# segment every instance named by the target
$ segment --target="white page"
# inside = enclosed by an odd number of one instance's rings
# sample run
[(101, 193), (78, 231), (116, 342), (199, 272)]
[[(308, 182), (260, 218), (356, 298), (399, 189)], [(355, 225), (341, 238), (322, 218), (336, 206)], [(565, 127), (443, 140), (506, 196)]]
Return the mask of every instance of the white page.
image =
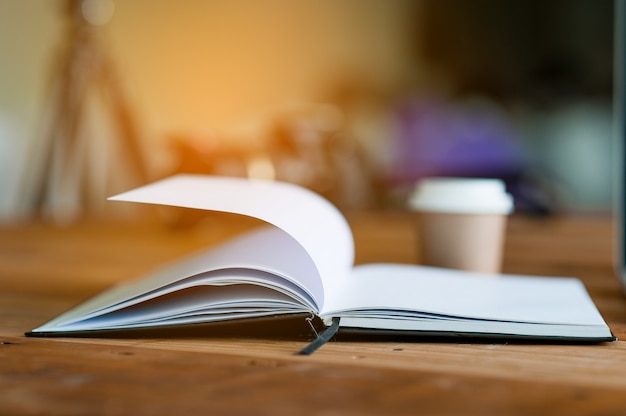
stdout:
[[(33, 331), (45, 331), (130, 306), (178, 290), (199, 285), (243, 283), (247, 277), (248, 282), (255, 281), (264, 286), (269, 285), (283, 287), (301, 297), (310, 297), (316, 304), (323, 299), (322, 287), (311, 259), (291, 237), (278, 228), (266, 227), (248, 233), (216, 248), (201, 252), (168, 266), (140, 279), (113, 287)], [(307, 307), (308, 312), (318, 313), (319, 308), (315, 304)], [(303, 280), (311, 290), (303, 290), (302, 285)], [(288, 279), (296, 274), (300, 279)], [(246, 292), (240, 294), (246, 299)], [(208, 297), (207, 302), (213, 301)]]
[(274, 290), (255, 285), (221, 286), (199, 285), (176, 291), (158, 299), (139, 303), (112, 313), (99, 316), (83, 321), (79, 321), (58, 327), (49, 327), (46, 331), (72, 331), (119, 328), (141, 327), (150, 322), (166, 322), (173, 318), (189, 316), (205, 317), (209, 319), (215, 314), (228, 312), (231, 318), (267, 315), (268, 312), (282, 309), (291, 313), (306, 313), (310, 310), (286, 295)]
[(354, 262), (354, 245), (350, 228), (344, 217), (334, 205), (314, 192), (292, 184), (281, 182), (224, 177), (195, 175), (177, 175), (149, 185), (112, 197), (111, 200), (157, 204), (240, 214), (260, 219), (281, 229), (293, 237), (306, 251), (313, 261), (323, 282), (325, 292), (334, 292), (343, 279), (349, 274)]
[(521, 276), (491, 276), (420, 266), (393, 264), (371, 264), (356, 267), (351, 279), (342, 292), (328, 296), (322, 316), (341, 316), (341, 310), (376, 309), (391, 309), (423, 312), (472, 318), (526, 322), (597, 325), (606, 325), (580, 281), (576, 279)]

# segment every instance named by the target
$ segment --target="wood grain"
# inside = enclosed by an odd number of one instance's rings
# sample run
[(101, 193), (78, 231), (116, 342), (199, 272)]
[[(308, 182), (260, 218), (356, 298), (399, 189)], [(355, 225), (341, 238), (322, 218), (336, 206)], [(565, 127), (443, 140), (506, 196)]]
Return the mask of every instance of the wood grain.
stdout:
[[(86, 222), (62, 228), (39, 223), (0, 228), (0, 414), (106, 414), (180, 414), (184, 412), (230, 414), (423, 414), (569, 414), (623, 414), (626, 389), (626, 344), (622, 341), (597, 345), (551, 345), (512, 343), (437, 342), (403, 338), (364, 339), (338, 338), (308, 358), (294, 355), (311, 338), (306, 327), (275, 329), (209, 331), (103, 338), (25, 338), (22, 334), (116, 282), (136, 277), (165, 262), (253, 227), (257, 223), (228, 216), (212, 215), (183, 226), (150, 221), (134, 223)], [(505, 272), (551, 275), (573, 275), (582, 279), (615, 335), (626, 340), (626, 302), (612, 271), (612, 223), (607, 217), (541, 218), (513, 217), (508, 228), (504, 265)], [(357, 262), (387, 261), (420, 262), (414, 220), (408, 213), (388, 212), (384, 213), (353, 213), (349, 217), (355, 236)]]

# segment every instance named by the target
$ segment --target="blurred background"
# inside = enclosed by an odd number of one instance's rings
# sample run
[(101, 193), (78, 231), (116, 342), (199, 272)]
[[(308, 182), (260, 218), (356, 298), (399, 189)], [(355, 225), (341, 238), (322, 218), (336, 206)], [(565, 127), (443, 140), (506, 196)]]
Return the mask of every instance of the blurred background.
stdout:
[(62, 222), (104, 213), (106, 196), (179, 172), (243, 176), (284, 180), (300, 184), (325, 195), (342, 209), (402, 209), (415, 182), (425, 176), (469, 176), (502, 178), (514, 195), (517, 211), (539, 214), (570, 212), (608, 212), (611, 205), (613, 0), (185, 0), (0, 0), (0, 222), (11, 222), (40, 216)]

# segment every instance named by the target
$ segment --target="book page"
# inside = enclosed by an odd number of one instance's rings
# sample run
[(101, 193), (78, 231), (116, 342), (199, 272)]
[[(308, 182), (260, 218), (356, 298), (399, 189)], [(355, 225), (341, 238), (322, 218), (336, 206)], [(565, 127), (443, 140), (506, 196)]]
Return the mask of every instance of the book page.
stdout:
[(340, 316), (346, 311), (371, 310), (385, 311), (389, 317), (394, 317), (394, 310), (401, 317), (405, 311), (420, 312), (447, 316), (488, 320), (555, 324), (606, 325), (579, 279), (503, 275), (495, 276), (422, 266), (394, 264), (371, 264), (357, 267), (350, 281), (342, 292), (327, 298), (326, 308), (321, 315), (328, 316)]
[[(274, 291), (284, 291), (290, 294), (305, 311), (318, 314), (319, 304), (324, 298), (321, 282), (311, 259), (293, 238), (276, 227), (262, 227), (235, 238), (219, 246), (196, 253), (157, 270), (136, 280), (115, 286), (49, 322), (35, 331), (48, 331), (107, 314), (181, 290), (193, 287), (215, 285), (255, 283), (260, 286), (275, 288)], [(250, 301), (247, 291), (238, 291), (242, 301)], [(137, 313), (136, 320), (140, 321), (145, 318)], [(181, 298), (180, 303), (185, 305), (186, 299)], [(212, 298), (205, 301), (210, 304)]]
[(354, 263), (354, 243), (349, 225), (338, 209), (328, 201), (314, 192), (292, 184), (281, 182), (225, 177), (194, 175), (177, 175), (111, 198), (110, 200), (146, 203), (234, 213), (260, 219), (281, 229), (290, 235), (304, 248), (315, 264), (326, 293), (335, 292), (349, 274)]
[(288, 294), (269, 287), (262, 283), (253, 284), (231, 283), (211, 284), (210, 279), (204, 284), (186, 285), (171, 291), (166, 291), (153, 298), (149, 297), (136, 303), (132, 302), (119, 309), (114, 309), (106, 313), (81, 316), (80, 319), (74, 320), (67, 318), (47, 324), (35, 330), (35, 332), (64, 332), (106, 329), (136, 328), (169, 325), (181, 323), (210, 322), (226, 318), (233, 319), (260, 317), (282, 313), (288, 314), (311, 313), (310, 308)]

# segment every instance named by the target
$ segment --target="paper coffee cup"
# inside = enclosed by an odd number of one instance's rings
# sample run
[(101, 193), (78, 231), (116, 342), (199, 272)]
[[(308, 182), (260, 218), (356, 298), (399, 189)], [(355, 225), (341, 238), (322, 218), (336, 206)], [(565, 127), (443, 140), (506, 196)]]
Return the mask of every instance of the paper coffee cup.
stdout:
[(422, 264), (491, 274), (500, 273), (507, 216), (513, 209), (513, 198), (506, 192), (504, 183), (497, 179), (449, 178), (427, 178), (418, 183), (409, 202), (410, 207), (419, 214), (419, 232), (420, 260)]

